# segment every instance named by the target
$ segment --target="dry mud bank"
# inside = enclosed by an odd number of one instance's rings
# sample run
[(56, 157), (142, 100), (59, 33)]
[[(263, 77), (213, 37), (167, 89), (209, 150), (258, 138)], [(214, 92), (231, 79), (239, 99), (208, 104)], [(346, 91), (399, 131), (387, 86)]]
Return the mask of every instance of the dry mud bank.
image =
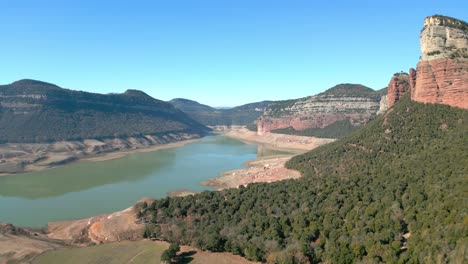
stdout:
[(121, 138), (101, 140), (66, 141), (44, 144), (4, 144), (0, 145), (0, 176), (4, 176), (23, 172), (43, 170), (71, 163), (79, 160), (98, 161), (120, 158), (131, 153), (156, 151), (162, 149), (178, 147), (197, 141), (200, 137), (196, 135), (184, 134), (171, 134), (163, 137), (147, 136), (137, 138), (135, 137), (121, 139)]

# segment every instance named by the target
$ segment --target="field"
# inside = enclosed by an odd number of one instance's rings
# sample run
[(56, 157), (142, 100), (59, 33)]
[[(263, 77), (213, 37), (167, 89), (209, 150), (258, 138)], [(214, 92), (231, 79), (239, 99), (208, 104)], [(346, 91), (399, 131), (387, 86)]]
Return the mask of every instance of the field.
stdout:
[(46, 264), (61, 263), (65, 264), (94, 263), (110, 263), (108, 264), (132, 263), (136, 264), (141, 263), (152, 263), (159, 264), (160, 257), (162, 253), (167, 247), (167, 245), (160, 243), (156, 243), (149, 241), (141, 241), (135, 242), (125, 241), (123, 242), (113, 243), (81, 248), (71, 248), (49, 251), (37, 257), (33, 262), (35, 264)]
[[(85, 263), (92, 264), (96, 263), (123, 264), (129, 263), (136, 264), (159, 264), (162, 252), (168, 247), (168, 243), (162, 242), (154, 242), (146, 240), (136, 242), (126, 241), (81, 248), (71, 248), (49, 251), (37, 257), (32, 263), (37, 264), (52, 264), (56, 263), (65, 264), (80, 264)], [(247, 264), (252, 263), (238, 256), (235, 256), (229, 253), (212, 253), (203, 251), (199, 251), (190, 247), (182, 246), (179, 254), (180, 258), (178, 263), (203, 264)]]

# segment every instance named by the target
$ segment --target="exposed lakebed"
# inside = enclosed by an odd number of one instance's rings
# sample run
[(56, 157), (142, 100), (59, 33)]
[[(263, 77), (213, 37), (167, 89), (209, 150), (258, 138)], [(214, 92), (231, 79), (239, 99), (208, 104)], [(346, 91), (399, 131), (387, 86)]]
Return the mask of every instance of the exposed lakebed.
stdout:
[(143, 197), (151, 197), (158, 198), (166, 196), (168, 192), (180, 189), (188, 189), (194, 191), (210, 190), (212, 187), (202, 186), (200, 182), (213, 178), (225, 171), (242, 168), (244, 163), (257, 157), (285, 153), (269, 149), (262, 145), (246, 144), (238, 140), (222, 136), (211, 136), (204, 138), (200, 141), (177, 148), (167, 149), (151, 152), (130, 154), (122, 158), (97, 162), (85, 161), (44, 171), (33, 172), (10, 176), (0, 177), (0, 222), (8, 222), (21, 226), (45, 226), (48, 222), (55, 221), (82, 218), (121, 210), (130, 206)]

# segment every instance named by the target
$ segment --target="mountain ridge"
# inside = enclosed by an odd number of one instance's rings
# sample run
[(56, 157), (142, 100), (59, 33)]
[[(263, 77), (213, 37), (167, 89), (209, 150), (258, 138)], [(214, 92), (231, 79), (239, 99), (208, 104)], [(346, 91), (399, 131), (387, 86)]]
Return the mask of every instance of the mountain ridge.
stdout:
[(71, 90), (62, 88), (56, 85), (36, 80), (24, 79), (8, 85), (0, 85), (0, 131), (3, 142), (30, 143), (35, 143), (68, 140), (93, 139), (136, 136), (146, 134), (161, 134), (180, 131), (186, 133), (203, 134), (209, 130), (170, 104), (152, 97), (141, 91), (135, 90), (129, 90), (120, 94), (102, 94)]
[[(325, 137), (330, 137), (336, 135), (344, 136), (349, 133), (335, 133), (336, 128), (344, 126), (340, 124), (344, 120), (348, 120), (349, 125), (356, 127), (364, 125), (375, 116), (379, 109), (381, 98), (381, 91), (376, 91), (370, 88), (360, 84), (339, 84), (313, 96), (274, 102), (266, 108), (264, 113), (257, 121), (257, 132), (260, 135), (270, 132)], [(333, 132), (327, 136), (325, 131)]]
[(225, 109), (221, 108), (215, 108), (189, 99), (181, 98), (176, 98), (169, 101), (172, 104), (177, 108), (184, 112), (191, 117), (201, 123), (208, 126), (213, 126), (250, 125), (262, 114), (265, 107), (269, 105), (272, 101), (264, 101), (245, 104), (243, 105)]

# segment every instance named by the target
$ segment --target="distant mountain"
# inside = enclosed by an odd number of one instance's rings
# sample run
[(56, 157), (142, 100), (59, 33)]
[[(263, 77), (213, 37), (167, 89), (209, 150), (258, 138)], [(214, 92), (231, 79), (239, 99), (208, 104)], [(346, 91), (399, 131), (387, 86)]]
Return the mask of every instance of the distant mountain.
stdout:
[(197, 112), (204, 111), (209, 112), (216, 111), (216, 109), (207, 105), (201, 104), (195, 101), (187, 99), (180, 98), (176, 98), (169, 101), (169, 102), (177, 108), (185, 112)]
[(129, 90), (121, 94), (100, 94), (64, 89), (54, 84), (33, 80), (22, 80), (6, 85), (0, 85), (0, 142), (11, 142), (29, 143), (36, 142), (47, 142), (67, 140), (98, 139), (147, 135), (163, 136), (169, 134), (185, 133), (203, 135), (208, 129), (168, 103), (151, 97), (142, 91), (134, 90)]
[(192, 118), (205, 125), (213, 126), (220, 125), (246, 125), (253, 124), (261, 114), (262, 116), (264, 109), (273, 101), (265, 101), (248, 104), (231, 108), (215, 108), (187, 99), (177, 98), (170, 101), (169, 102), (177, 108), (188, 114)]
[(297, 99), (274, 102), (266, 108), (264, 115), (257, 121), (258, 131), (259, 134), (270, 132), (332, 138), (340, 138), (345, 136), (359, 127), (365, 124), (376, 115), (379, 108), (382, 95), (382, 91), (376, 91), (368, 87), (358, 84), (339, 84), (323, 92), (316, 95)]
[(344, 97), (365, 98), (379, 100), (379, 93), (374, 90), (370, 88), (360, 84), (339, 84), (323, 92), (316, 95), (318, 97)]

